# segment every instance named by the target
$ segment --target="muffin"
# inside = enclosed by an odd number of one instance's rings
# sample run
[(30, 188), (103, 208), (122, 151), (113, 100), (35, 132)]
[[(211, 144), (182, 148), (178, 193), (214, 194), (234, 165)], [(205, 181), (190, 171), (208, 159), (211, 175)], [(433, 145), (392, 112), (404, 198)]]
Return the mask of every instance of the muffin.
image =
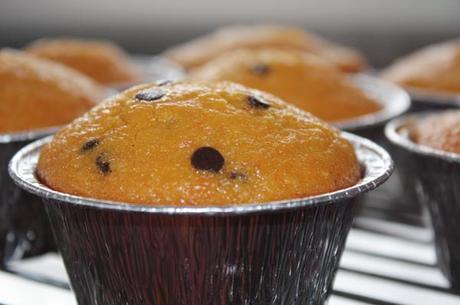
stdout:
[(380, 110), (381, 106), (352, 84), (348, 77), (326, 61), (314, 55), (303, 53), (295, 53), (288, 51), (276, 49), (260, 49), (254, 50), (242, 49), (226, 53), (191, 72), (190, 77), (195, 79), (219, 81), (223, 80), (230, 81), (268, 92), (324, 120), (331, 122), (345, 120), (372, 113)]
[(416, 122), (412, 128), (411, 133), (412, 140), (417, 143), (426, 146), (448, 152), (460, 154), (460, 111), (449, 111), (426, 117), (422, 120)]
[(429, 223), (433, 229), (436, 253), (438, 264), (446, 277), (449, 281), (453, 290), (460, 291), (460, 228), (458, 221), (460, 217), (460, 194), (459, 190), (460, 180), (460, 111), (456, 110), (452, 111), (435, 111), (412, 114), (392, 121), (386, 126), (385, 134), (394, 146), (394, 155), (402, 177), (403, 185), (406, 189), (413, 189), (416, 195), (416, 202), (427, 208), (431, 219)]
[(41, 39), (34, 42), (27, 46), (25, 50), (37, 56), (58, 62), (77, 70), (101, 84), (111, 84), (132, 82), (137, 80), (141, 77), (135, 66), (131, 63), (128, 57), (122, 49), (111, 42), (98, 40), (90, 40), (67, 38), (56, 38), (54, 39)]
[(24, 52), (4, 48), (0, 53), (0, 133), (12, 132), (36, 129), (66, 124), (82, 114), (95, 105), (103, 96), (103, 90), (90, 79), (73, 70), (59, 64), (33, 56)]
[(382, 76), (391, 81), (410, 89), (415, 89), (443, 93), (452, 93), (456, 94), (460, 93), (460, 41), (457, 40), (429, 46), (424, 48), (398, 60), (383, 72)]
[(57, 133), (52, 142), (42, 149), (37, 169), (38, 176), (44, 184), (58, 191), (87, 197), (139, 204), (191, 206), (262, 202), (309, 196), (338, 190), (354, 185), (360, 178), (360, 168), (352, 146), (334, 129), (310, 115), (288, 105), (276, 97), (229, 82), (179, 82), (141, 85), (130, 89), (104, 102)]
[(239, 48), (261, 49), (269, 47), (274, 48), (280, 48), (294, 51), (307, 52), (316, 54), (331, 62), (340, 69), (347, 72), (356, 72), (362, 70), (366, 65), (366, 60), (360, 53), (352, 49), (332, 43), (302, 29), (289, 26), (265, 25), (257, 25), (255, 26), (234, 26), (222, 28), (204, 36), (178, 46), (166, 50), (165, 55), (168, 58), (178, 63), (188, 70), (195, 68), (224, 53)]

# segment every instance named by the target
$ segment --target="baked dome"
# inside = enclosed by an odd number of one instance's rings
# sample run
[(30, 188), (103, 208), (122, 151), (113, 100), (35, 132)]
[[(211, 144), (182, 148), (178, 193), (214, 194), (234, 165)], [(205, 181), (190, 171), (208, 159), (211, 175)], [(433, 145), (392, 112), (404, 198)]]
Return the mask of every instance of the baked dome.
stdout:
[(219, 29), (211, 33), (174, 47), (170, 48), (165, 52), (165, 56), (178, 63), (188, 70), (195, 68), (224, 53), (235, 49), (244, 48), (258, 49), (265, 48), (279, 48), (296, 51), (310, 52), (322, 57), (331, 62), (340, 69), (347, 72), (355, 72), (363, 69), (366, 65), (366, 59), (357, 51), (347, 47), (341, 46), (298, 28), (289, 26), (265, 25), (257, 25), (255, 26), (232, 26)]
[(411, 130), (411, 134), (412, 138), (416, 143), (444, 151), (460, 154), (460, 111), (447, 111), (440, 113), (434, 114), (420, 120), (415, 123)]
[(0, 133), (28, 130), (62, 125), (68, 123), (88, 110), (103, 98), (104, 92), (100, 87), (87, 77), (73, 70), (61, 65), (47, 60), (41, 59), (27, 53), (10, 49), (1, 49), (0, 54)]
[(41, 39), (34, 42), (26, 47), (26, 51), (40, 57), (49, 59), (63, 64), (77, 70), (102, 84), (111, 84), (131, 82), (138, 80), (140, 77), (136, 67), (131, 63), (128, 57), (122, 49), (116, 45), (108, 41), (65, 38), (55, 38), (53, 39)]
[(52, 142), (44, 147), (40, 155), (37, 172), (41, 180), (51, 188), (62, 192), (94, 198), (141, 204), (184, 206), (182, 205), (217, 205), (262, 202), (315, 195), (346, 188), (355, 184), (360, 178), (360, 169), (352, 145), (340, 136), (338, 131), (310, 115), (286, 104), (274, 96), (228, 82), (210, 83), (178, 82), (140, 85), (107, 100), (57, 133)]
[(420, 89), (433, 92), (460, 93), (460, 40), (428, 46), (398, 60), (385, 70), (383, 71), (382, 76), (390, 81), (411, 89)]
[(332, 122), (350, 119), (375, 112), (381, 109), (380, 105), (367, 96), (348, 79), (346, 75), (321, 58), (310, 54), (293, 52), (276, 49), (260, 49), (256, 50), (240, 49), (225, 54), (192, 71), (189, 76), (195, 79), (219, 81), (223, 80), (236, 82), (249, 87), (268, 92), (324, 120)]

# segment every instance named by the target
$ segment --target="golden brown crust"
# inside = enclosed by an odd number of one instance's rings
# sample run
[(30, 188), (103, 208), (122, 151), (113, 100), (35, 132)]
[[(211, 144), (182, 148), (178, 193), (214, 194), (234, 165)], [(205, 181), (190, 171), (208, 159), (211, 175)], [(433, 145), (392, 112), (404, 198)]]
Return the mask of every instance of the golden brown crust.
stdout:
[(0, 53), (0, 133), (27, 130), (61, 125), (69, 122), (95, 105), (104, 96), (101, 88), (85, 76), (73, 70), (50, 61), (37, 58), (24, 52), (7, 49), (2, 49)]
[(460, 93), (460, 41), (452, 41), (426, 47), (409, 55), (399, 59), (388, 68), (382, 72), (382, 76), (391, 81), (410, 89), (419, 89), (436, 92), (456, 93)]
[(210, 60), (226, 52), (241, 48), (259, 49), (268, 48), (277, 48), (294, 51), (310, 52), (322, 57), (331, 62), (340, 69), (347, 72), (356, 72), (363, 69), (366, 65), (366, 60), (359, 52), (350, 48), (338, 45), (295, 27), (270, 25), (259, 25), (257, 26), (233, 26), (219, 29), (209, 34), (169, 49), (165, 52), (165, 56), (178, 63), (188, 70), (201, 66)]
[(138, 86), (126, 91), (96, 107), (84, 116), (57, 133), (52, 142), (41, 151), (38, 167), (38, 173), (42, 181), (52, 188), (63, 192), (96, 198), (141, 204), (164, 205), (221, 205), (235, 203), (264, 202), (319, 194), (344, 188), (355, 184), (360, 177), (359, 166), (351, 144), (339, 136), (338, 132), (324, 123), (270, 95), (232, 83), (196, 83), (182, 82), (159, 86), (152, 84)]
[(460, 154), (460, 111), (448, 111), (438, 114), (433, 114), (419, 121), (413, 126), (411, 136), (416, 143), (441, 150)]
[(348, 80), (347, 76), (326, 61), (316, 56), (300, 52), (283, 51), (278, 49), (268, 49), (258, 50), (242, 49), (227, 53), (192, 71), (189, 76), (195, 79), (219, 81), (224, 80), (236, 82), (246, 86), (271, 93), (296, 106), (326, 121), (337, 121), (349, 119), (379, 111), (381, 106), (363, 93), (360, 89), (356, 87)]
[(139, 72), (135, 66), (130, 62), (127, 56), (122, 49), (110, 42), (97, 40), (72, 39), (68, 38), (58, 38), (54, 39), (41, 39), (32, 43), (26, 47), (26, 51), (40, 57), (56, 61), (77, 70), (102, 84), (111, 84), (137, 81), (140, 77)]

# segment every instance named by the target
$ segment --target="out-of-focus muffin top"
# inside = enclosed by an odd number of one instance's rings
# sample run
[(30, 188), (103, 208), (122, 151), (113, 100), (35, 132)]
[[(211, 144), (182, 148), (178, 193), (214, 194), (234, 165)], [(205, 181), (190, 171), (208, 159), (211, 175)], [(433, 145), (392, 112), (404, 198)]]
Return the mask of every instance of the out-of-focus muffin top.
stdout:
[(411, 130), (411, 136), (415, 143), (441, 150), (460, 154), (460, 111), (448, 111), (440, 113), (434, 114), (420, 120), (415, 123)]
[(261, 202), (320, 194), (352, 186), (360, 179), (360, 169), (352, 145), (340, 136), (338, 131), (306, 113), (288, 105), (274, 96), (228, 82), (212, 83), (179, 82), (141, 85), (130, 89), (104, 102), (57, 133), (52, 142), (43, 148), (38, 162), (38, 174), (41, 180), (50, 187), (61, 192), (102, 199), (141, 204), (182, 206), (187, 205), (218, 205)]
[(340, 69), (347, 72), (356, 72), (363, 69), (366, 65), (366, 59), (357, 51), (347, 47), (341, 46), (298, 28), (289, 26), (265, 25), (256, 25), (254, 26), (232, 26), (219, 29), (209, 34), (171, 48), (166, 51), (165, 56), (178, 63), (188, 70), (195, 68), (224, 53), (235, 49), (244, 48), (258, 49), (267, 48), (279, 48), (288, 50), (308, 52), (313, 53), (324, 58), (332, 63)]
[(460, 93), (460, 40), (454, 41), (429, 46), (424, 48), (398, 60), (385, 70), (383, 71), (382, 76), (387, 79), (408, 88), (437, 92), (454, 93)]
[(0, 133), (35, 129), (61, 125), (68, 123), (88, 110), (103, 98), (104, 91), (90, 79), (74, 70), (53, 62), (41, 59), (24, 52), (3, 48), (0, 52)]
[(102, 84), (111, 84), (131, 82), (138, 80), (140, 76), (139, 72), (135, 66), (131, 63), (128, 57), (121, 48), (110, 42), (98, 40), (91, 40), (64, 38), (56, 38), (54, 39), (41, 39), (34, 42), (26, 47), (26, 51), (40, 57), (45, 58), (61, 63), (79, 71)]
[(346, 75), (321, 58), (310, 54), (293, 52), (276, 49), (261, 49), (257, 50), (239, 49), (225, 54), (196, 69), (189, 74), (191, 78), (203, 80), (225, 80), (239, 83), (249, 87), (265, 91), (275, 95), (292, 104), (326, 121), (336, 121), (345, 120), (372, 113), (381, 109), (380, 105), (367, 96), (348, 79)]

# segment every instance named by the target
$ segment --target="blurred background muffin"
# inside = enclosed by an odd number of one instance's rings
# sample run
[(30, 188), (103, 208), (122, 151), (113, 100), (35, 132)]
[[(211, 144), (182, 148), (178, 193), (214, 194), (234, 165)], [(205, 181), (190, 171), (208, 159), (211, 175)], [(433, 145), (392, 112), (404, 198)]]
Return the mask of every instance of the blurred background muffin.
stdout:
[(379, 111), (381, 107), (377, 102), (368, 97), (348, 79), (346, 75), (329, 62), (317, 56), (301, 52), (293, 52), (289, 50), (273, 49), (242, 49), (226, 53), (193, 70), (190, 74), (191, 78), (206, 80), (224, 80), (236, 82), (244, 85), (271, 93), (294, 105), (327, 121), (337, 121), (349, 119)]
[(274, 25), (255, 25), (251, 26), (234, 26), (221, 28), (209, 34), (171, 48), (165, 52), (165, 56), (178, 63), (188, 70), (198, 67), (218, 56), (230, 51), (240, 48), (260, 49), (269, 47), (301, 52), (307, 52), (315, 54), (322, 57), (344, 71), (351, 72), (355, 72), (363, 69), (366, 65), (366, 60), (358, 51), (332, 43), (302, 29), (290, 26)]
[(447, 111), (433, 114), (414, 123), (411, 130), (411, 137), (413, 141), (419, 144), (444, 151), (460, 154), (460, 111)]
[(310, 115), (290, 106), (274, 96), (236, 84), (227, 82), (207, 83), (181, 82), (141, 85), (130, 89), (104, 102), (57, 133), (52, 142), (41, 151), (37, 172), (43, 183), (56, 190), (76, 195), (131, 203), (161, 205), (217, 205), (264, 202), (303, 197), (334, 191), (354, 185), (361, 177), (360, 167), (351, 144), (340, 136), (338, 131)]
[(455, 40), (425, 47), (396, 61), (389, 67), (383, 71), (382, 76), (387, 79), (403, 86), (409, 89), (425, 90), (431, 92), (460, 94), (460, 40)]
[(25, 47), (26, 51), (40, 57), (55, 61), (70, 67), (86, 75), (101, 84), (108, 84), (127, 83), (135, 81), (140, 78), (140, 73), (123, 50), (112, 42), (100, 40), (92, 40), (72, 38), (48, 38), (35, 41)]
[(76, 117), (81, 115), (95, 105), (104, 95), (104, 91), (90, 79), (74, 70), (48, 60), (41, 59), (24, 52), (10, 49), (1, 49), (0, 54), (0, 133), (29, 130), (61, 125), (67, 123)]

